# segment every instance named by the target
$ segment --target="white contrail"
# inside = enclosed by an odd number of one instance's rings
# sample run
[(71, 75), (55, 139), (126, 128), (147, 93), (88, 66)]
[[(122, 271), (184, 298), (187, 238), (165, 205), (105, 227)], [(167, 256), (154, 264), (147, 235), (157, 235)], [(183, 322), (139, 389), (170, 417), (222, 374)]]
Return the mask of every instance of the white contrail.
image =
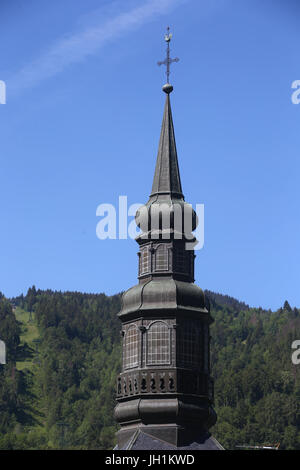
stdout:
[(185, 2), (187, 0), (148, 0), (142, 2), (142, 5), (109, 19), (96, 26), (91, 27), (79, 33), (71, 35), (55, 43), (52, 47), (36, 60), (27, 65), (23, 68), (7, 82), (11, 92), (18, 92), (25, 88), (32, 87), (44, 79), (51, 77), (59, 73), (66, 67), (71, 64), (77, 63), (83, 60), (89, 55), (94, 54), (109, 41), (126, 33), (142, 25), (147, 21), (158, 15), (167, 13), (176, 6)]

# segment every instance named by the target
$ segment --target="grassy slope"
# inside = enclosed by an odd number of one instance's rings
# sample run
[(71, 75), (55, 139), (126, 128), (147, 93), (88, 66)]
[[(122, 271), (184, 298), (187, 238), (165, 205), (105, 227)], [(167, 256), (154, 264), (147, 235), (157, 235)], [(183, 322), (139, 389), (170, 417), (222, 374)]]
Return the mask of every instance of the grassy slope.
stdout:
[(28, 369), (33, 372), (34, 366), (34, 361), (36, 345), (33, 341), (39, 338), (39, 334), (38, 330), (34, 321), (29, 322), (29, 318), (30, 316), (29, 312), (23, 310), (18, 307), (14, 313), (17, 319), (21, 324), (21, 347), (26, 347), (26, 354), (25, 351), (23, 357), (21, 356), (17, 362), (17, 369), (20, 370)]
[(26, 410), (30, 417), (31, 424), (26, 428), (30, 432), (34, 429), (36, 430), (44, 427), (44, 420), (45, 412), (41, 398), (41, 393), (36, 380), (39, 371), (38, 356), (36, 353), (36, 346), (35, 340), (40, 338), (39, 332), (34, 319), (34, 314), (32, 314), (33, 319), (31, 322), (29, 312), (17, 307), (14, 313), (21, 326), (21, 345), (21, 353), (16, 364), (17, 370), (22, 371), (27, 374), (30, 378), (28, 381), (28, 400), (26, 404)]

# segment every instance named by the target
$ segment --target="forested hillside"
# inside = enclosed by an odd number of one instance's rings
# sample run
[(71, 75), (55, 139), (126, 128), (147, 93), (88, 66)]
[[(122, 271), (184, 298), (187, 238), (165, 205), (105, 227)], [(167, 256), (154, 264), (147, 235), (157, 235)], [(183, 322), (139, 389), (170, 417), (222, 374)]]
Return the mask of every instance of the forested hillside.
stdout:
[(291, 359), (291, 345), (294, 339), (300, 339), (300, 310), (292, 310), (286, 301), (285, 307), (275, 312), (252, 309), (243, 310), (238, 313), (227, 307), (215, 306), (213, 313), (215, 321), (212, 327), (212, 374), (215, 380), (215, 399), (218, 422), (213, 431), (225, 447), (234, 449), (236, 445), (270, 443), (274, 444), (279, 442), (282, 449), (300, 449), (300, 366), (293, 365)]
[[(107, 449), (113, 446), (116, 427), (113, 418), (115, 378), (120, 368), (120, 325), (116, 315), (120, 305), (120, 295), (108, 297), (103, 294), (96, 295), (73, 292), (38, 291), (33, 287), (27, 294), (9, 301), (0, 295), (0, 338), (6, 342), (8, 350), (8, 364), (0, 367), (0, 449), (45, 449), (62, 448), (85, 449)], [(215, 407), (218, 414), (218, 422), (212, 432), (226, 448), (234, 448), (238, 445), (280, 442), (282, 449), (300, 449), (300, 367), (291, 363), (291, 344), (294, 339), (300, 339), (300, 310), (290, 308), (288, 302), (276, 312), (250, 308), (245, 304), (226, 296), (207, 291), (215, 321), (211, 328), (212, 342), (212, 372), (215, 379)]]

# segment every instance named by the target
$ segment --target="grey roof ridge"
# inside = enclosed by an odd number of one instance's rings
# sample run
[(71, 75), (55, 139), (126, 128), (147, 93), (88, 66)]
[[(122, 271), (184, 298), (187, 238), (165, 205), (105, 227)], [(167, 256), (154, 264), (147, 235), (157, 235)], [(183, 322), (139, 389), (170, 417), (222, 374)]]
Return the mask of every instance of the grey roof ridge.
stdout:
[(140, 430), (140, 433), (143, 434), (153, 440), (156, 440), (163, 443), (163, 444), (168, 445), (174, 447), (175, 450), (177, 448), (177, 446), (169, 442), (152, 435), (148, 433), (143, 431), (144, 430)]
[(131, 450), (137, 439), (140, 433), (140, 429), (137, 429), (130, 440), (129, 441), (127, 445), (124, 450)]
[(225, 448), (219, 443), (215, 437), (211, 435), (210, 438), (210, 439), (214, 441), (217, 446), (218, 447), (222, 450), (225, 450)]

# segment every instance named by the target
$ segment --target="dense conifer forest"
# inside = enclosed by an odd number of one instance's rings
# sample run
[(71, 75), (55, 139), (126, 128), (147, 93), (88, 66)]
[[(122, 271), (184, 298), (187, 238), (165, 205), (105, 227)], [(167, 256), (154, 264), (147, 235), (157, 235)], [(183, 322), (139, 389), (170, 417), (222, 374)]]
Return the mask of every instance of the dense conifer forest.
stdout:
[[(32, 287), (25, 296), (8, 300), (0, 293), (0, 338), (7, 343), (7, 365), (0, 365), (0, 449), (108, 449), (113, 447), (116, 428), (113, 418), (115, 380), (121, 364), (120, 337), (120, 325), (116, 315), (120, 307), (120, 295), (111, 296), (68, 292), (41, 291)], [(277, 312), (266, 311), (260, 308), (253, 308), (230, 297), (208, 291), (206, 295), (210, 299), (212, 315), (215, 321), (211, 328), (212, 344), (212, 374), (215, 379), (215, 406), (218, 416), (218, 422), (212, 431), (215, 436), (225, 448), (234, 449), (239, 445), (280, 444), (280, 449), (300, 449), (300, 366), (293, 365), (291, 359), (293, 340), (300, 339), (300, 310), (290, 307), (287, 301)]]

